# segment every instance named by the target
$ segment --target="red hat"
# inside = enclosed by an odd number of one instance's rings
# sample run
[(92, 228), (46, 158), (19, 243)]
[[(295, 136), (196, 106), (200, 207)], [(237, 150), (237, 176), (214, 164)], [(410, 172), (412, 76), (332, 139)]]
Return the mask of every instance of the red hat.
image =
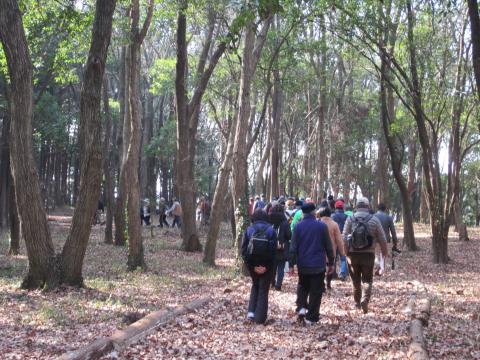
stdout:
[(344, 202), (341, 200), (337, 200), (335, 203), (335, 208), (339, 209), (343, 209), (344, 207)]

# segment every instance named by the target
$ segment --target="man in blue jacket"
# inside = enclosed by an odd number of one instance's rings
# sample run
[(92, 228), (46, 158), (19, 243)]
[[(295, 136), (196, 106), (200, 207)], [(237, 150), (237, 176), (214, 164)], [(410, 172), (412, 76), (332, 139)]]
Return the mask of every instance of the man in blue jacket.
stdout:
[(293, 267), (297, 264), (298, 272), (297, 298), (296, 302), (299, 321), (304, 321), (308, 326), (319, 321), (319, 312), (323, 291), (324, 293), (324, 279), (327, 265), (326, 260), (328, 256), (328, 272), (332, 273), (334, 256), (330, 239), (327, 225), (321, 221), (317, 221), (314, 215), (315, 207), (314, 203), (307, 203), (302, 207), (303, 219), (295, 226), (290, 249), (290, 261), (291, 267), (290, 271), (293, 275)]

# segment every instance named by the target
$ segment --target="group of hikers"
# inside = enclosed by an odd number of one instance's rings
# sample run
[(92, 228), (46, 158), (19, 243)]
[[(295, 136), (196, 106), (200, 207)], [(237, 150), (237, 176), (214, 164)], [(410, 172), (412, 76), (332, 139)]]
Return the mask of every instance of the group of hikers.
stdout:
[[(393, 242), (392, 254), (400, 253), (393, 219), (386, 211), (385, 204), (379, 204), (377, 213), (372, 210), (368, 198), (362, 197), (357, 199), (355, 211), (340, 198), (335, 201), (331, 195), (317, 207), (310, 198), (297, 200), (280, 197), (268, 203), (263, 195), (250, 199), (248, 212), (251, 217), (252, 223), (245, 232), (241, 249), (241, 254), (250, 274), (252, 281), (247, 317), (247, 321), (262, 324), (267, 320), (269, 291), (271, 287), (281, 292), (286, 266), (291, 275), (295, 274), (295, 266), (298, 273), (296, 312), (299, 322), (309, 325), (318, 323), (322, 296), (326, 289), (331, 289), (332, 279), (337, 278), (345, 280), (349, 274), (353, 285), (353, 296), (355, 307), (367, 314), (372, 292), (374, 269), (377, 268), (376, 274), (380, 276), (383, 268), (380, 264), (376, 265), (376, 248), (380, 251), (377, 258), (384, 259), (388, 257), (387, 242)], [(341, 265), (337, 275), (337, 263)]]
[[(177, 226), (179, 228), (181, 227), (183, 212), (181, 204), (176, 197), (173, 197), (170, 207), (169, 205), (164, 197), (160, 197), (156, 211), (156, 212), (159, 217), (159, 223), (157, 226), (162, 228), (164, 227), (168, 228)], [(202, 225), (208, 225), (211, 211), (210, 203), (207, 196), (203, 196), (198, 200), (196, 215), (197, 221)], [(143, 204), (140, 210), (140, 218), (143, 225), (150, 226), (151, 224), (151, 213), (150, 200), (147, 198), (143, 200)], [(167, 220), (167, 216), (173, 216), (173, 221), (171, 225)]]
[[(165, 197), (160, 197), (158, 205), (156, 212), (159, 217), (159, 222), (158, 227), (170, 227), (174, 228), (176, 225), (179, 229), (181, 226), (181, 218), (183, 213), (181, 204), (176, 197), (173, 197), (171, 205), (167, 204)], [(140, 218), (141, 222), (147, 226), (151, 226), (151, 213), (150, 200), (147, 198), (143, 200), (143, 205), (140, 209)], [(167, 222), (167, 217), (172, 215), (173, 219), (172, 225)]]

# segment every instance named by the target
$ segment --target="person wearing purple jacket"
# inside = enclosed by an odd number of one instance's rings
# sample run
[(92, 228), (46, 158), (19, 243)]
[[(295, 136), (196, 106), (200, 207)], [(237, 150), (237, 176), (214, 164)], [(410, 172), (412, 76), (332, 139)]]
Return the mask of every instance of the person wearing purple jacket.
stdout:
[[(268, 295), (274, 272), (276, 248), (277, 248), (277, 235), (270, 223), (268, 216), (264, 209), (256, 209), (252, 216), (252, 220), (253, 224), (249, 226), (245, 232), (241, 248), (241, 255), (249, 271), (252, 280), (252, 284), (248, 309), (247, 319), (261, 325), (266, 322), (268, 311)], [(249, 245), (256, 234), (260, 234), (268, 241), (269, 247), (269, 254), (260, 256), (254, 255), (249, 253)]]
[[(299, 321), (303, 322), (307, 325), (311, 325), (319, 321), (319, 313), (324, 286), (325, 271), (328, 265), (328, 273), (333, 272), (333, 266), (334, 256), (327, 225), (321, 221), (317, 221), (314, 215), (315, 207), (314, 203), (307, 203), (302, 207), (303, 219), (295, 226), (290, 247), (290, 274), (294, 273), (294, 265), (297, 265), (298, 273), (297, 298), (296, 302)], [(325, 262), (328, 257), (328, 264)]]

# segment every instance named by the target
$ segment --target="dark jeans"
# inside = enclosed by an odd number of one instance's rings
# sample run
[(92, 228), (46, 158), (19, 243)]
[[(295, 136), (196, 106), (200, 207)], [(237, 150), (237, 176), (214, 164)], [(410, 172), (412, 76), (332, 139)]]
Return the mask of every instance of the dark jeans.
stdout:
[(250, 273), (252, 280), (252, 284), (248, 308), (248, 312), (254, 313), (254, 321), (259, 324), (261, 324), (265, 322), (267, 318), (268, 308), (268, 296), (272, 275), (273, 277), (273, 268), (270, 269), (265, 273), (261, 275), (257, 274), (253, 271), (253, 268), (249, 268)]
[(286, 261), (284, 260), (276, 260), (274, 268), (274, 273), (272, 279), (272, 285), (276, 286), (277, 287), (281, 287), (283, 282), (285, 270)]
[(176, 224), (179, 229), (181, 226), (181, 217), (175, 215), (174, 218), (173, 222), (171, 226), (173, 228), (174, 228)]
[(164, 224), (167, 228), (170, 226), (166, 219), (167, 218), (166, 214), (160, 214), (159, 219), (159, 225), (162, 229)]
[(325, 272), (317, 274), (303, 274), (299, 273), (299, 277), (297, 289), (297, 311), (303, 308), (307, 309), (306, 319), (313, 322), (318, 322), (319, 318), (319, 312), (321, 303), (322, 295), (324, 291), (324, 284)]
[(143, 220), (146, 226), (149, 226), (150, 224), (150, 216), (143, 216)]
[[(373, 279), (373, 273), (375, 257), (375, 253), (352, 253), (347, 256), (349, 257), (348, 266), (349, 273), (352, 280), (354, 291), (354, 299), (357, 304), (365, 301), (368, 305), (371, 295)], [(364, 285), (364, 290), (362, 295), (362, 282)]]

